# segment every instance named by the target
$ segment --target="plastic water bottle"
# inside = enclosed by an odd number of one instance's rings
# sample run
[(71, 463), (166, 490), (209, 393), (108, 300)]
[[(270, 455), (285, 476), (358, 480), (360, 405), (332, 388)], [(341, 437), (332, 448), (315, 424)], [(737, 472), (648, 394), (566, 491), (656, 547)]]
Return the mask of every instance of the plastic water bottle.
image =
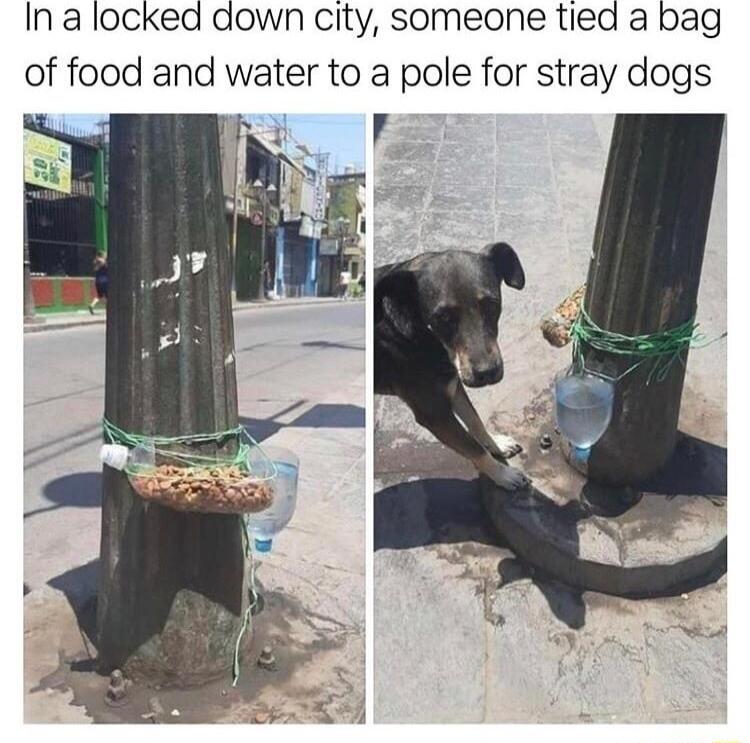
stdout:
[(145, 469), (155, 467), (155, 451), (153, 443), (142, 443), (132, 449), (126, 446), (118, 444), (106, 444), (101, 447), (99, 456), (102, 463), (108, 466), (121, 471), (132, 468), (141, 468)]
[(555, 381), (555, 395), (557, 424), (561, 432), (574, 448), (574, 456), (578, 462), (587, 462), (592, 446), (601, 438), (611, 421), (614, 396), (614, 383), (597, 376), (583, 372), (570, 374), (566, 372), (559, 375)]
[(255, 550), (261, 553), (271, 552), (274, 537), (288, 524), (292, 517), (296, 507), (299, 466), (299, 460), (291, 451), (274, 447), (264, 447), (266, 453), (276, 466), (277, 476), (273, 482), (274, 496), (272, 503), (268, 508), (256, 513), (245, 515), (249, 531), (253, 538)]

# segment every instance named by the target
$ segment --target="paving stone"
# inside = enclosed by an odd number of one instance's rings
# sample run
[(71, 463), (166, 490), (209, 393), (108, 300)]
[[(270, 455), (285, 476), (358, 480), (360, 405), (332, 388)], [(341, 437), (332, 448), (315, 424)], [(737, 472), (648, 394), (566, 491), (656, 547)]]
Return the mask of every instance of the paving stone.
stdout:
[(435, 164), (434, 173), (431, 183), (431, 187), (439, 187), (443, 185), (448, 185), (453, 188), (481, 188), (491, 195), (495, 182), (495, 169), (493, 161), (481, 152), (471, 150), (460, 160), (450, 152), (450, 148), (447, 146)]
[(548, 163), (550, 160), (550, 150), (549, 143), (546, 137), (536, 136), (528, 143), (526, 143), (522, 146), (514, 142), (504, 142), (497, 144), (496, 156), (497, 162), (499, 167), (510, 167), (517, 164), (527, 164)]
[(381, 212), (389, 210), (403, 212), (407, 212), (411, 215), (419, 214), (425, 207), (425, 203), (428, 197), (428, 185), (384, 185), (375, 189), (374, 199), (377, 204), (377, 210)]
[(414, 142), (425, 142), (438, 143), (442, 141), (443, 137), (443, 127), (431, 126), (415, 126), (403, 125), (398, 127), (386, 127), (381, 135), (384, 142), (389, 141)]
[(384, 160), (375, 165), (375, 178), (376, 184), (381, 184), (381, 188), (396, 188), (402, 186), (417, 186), (426, 187), (430, 184), (434, 170), (434, 162), (411, 162)]
[(549, 162), (536, 162), (507, 164), (499, 160), (497, 164), (496, 181), (499, 186), (513, 186), (523, 188), (542, 189), (546, 190), (554, 187), (553, 171)]
[(420, 248), (425, 251), (455, 249), (478, 251), (488, 243), (494, 241), (494, 220), (491, 211), (471, 211), (466, 210), (456, 211), (435, 210), (425, 212), (420, 232)]
[[(476, 590), (480, 585), (471, 586), (462, 581), (460, 591), (446, 591), (446, 582), (452, 582), (462, 572), (458, 566), (446, 572), (445, 565), (427, 555), (406, 550), (390, 552), (388, 558), (375, 561), (375, 601), (374, 642), (376, 722), (428, 723), (481, 722), (484, 716), (484, 622), (482, 600)], [(430, 639), (439, 638), (439, 651)], [(421, 611), (426, 606), (431, 607), (428, 613)]]
[(421, 142), (403, 141), (399, 139), (395, 139), (383, 143), (383, 149), (386, 157), (393, 161), (422, 162), (434, 162), (436, 158), (436, 148), (434, 143), (426, 142)]
[(470, 114), (463, 113), (459, 114), (448, 114), (446, 118), (447, 128), (460, 129), (468, 129), (478, 127), (483, 127), (490, 128), (494, 130), (496, 125), (496, 116), (493, 114)]
[(464, 185), (448, 180), (444, 180), (438, 183), (434, 183), (427, 203), (426, 208), (432, 211), (439, 211), (456, 212), (477, 210), (490, 213), (494, 205), (494, 198), (493, 189), (484, 187), (481, 183), (472, 182), (468, 185)]
[(547, 722), (654, 722), (670, 720), (675, 712), (703, 710), (701, 722), (724, 722), (726, 659), (725, 613), (716, 609), (724, 603), (724, 586), (721, 582), (693, 592), (687, 601), (679, 597), (646, 602), (636, 602), (593, 594), (578, 595), (558, 586), (523, 578), (497, 590), (492, 601), (492, 613), (501, 619), (495, 628), (488, 663), (492, 669), (488, 691), (489, 721), (518, 722), (542, 721)]

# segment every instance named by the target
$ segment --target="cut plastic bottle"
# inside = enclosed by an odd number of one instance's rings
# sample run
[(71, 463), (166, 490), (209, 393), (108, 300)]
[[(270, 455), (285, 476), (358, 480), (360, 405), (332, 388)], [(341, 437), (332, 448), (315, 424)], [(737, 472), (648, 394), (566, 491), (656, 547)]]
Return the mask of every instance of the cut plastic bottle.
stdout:
[(117, 470), (123, 471), (127, 469), (138, 468), (151, 468), (155, 467), (155, 448), (153, 443), (142, 443), (132, 449), (126, 446), (118, 444), (106, 444), (101, 447), (100, 452), (100, 461), (104, 464)]
[(614, 385), (612, 381), (584, 372), (564, 372), (556, 377), (555, 386), (556, 420), (561, 433), (572, 445), (574, 458), (579, 462), (584, 463), (588, 461), (592, 447), (606, 431), (612, 417), (614, 394)]
[(274, 447), (265, 447), (266, 453), (274, 463), (276, 468), (275, 493), (273, 503), (265, 510), (245, 516), (249, 532), (253, 540), (255, 550), (260, 553), (267, 553), (271, 551), (273, 544), (273, 540), (278, 534), (290, 521), (296, 508), (299, 470), (299, 460), (291, 451)]

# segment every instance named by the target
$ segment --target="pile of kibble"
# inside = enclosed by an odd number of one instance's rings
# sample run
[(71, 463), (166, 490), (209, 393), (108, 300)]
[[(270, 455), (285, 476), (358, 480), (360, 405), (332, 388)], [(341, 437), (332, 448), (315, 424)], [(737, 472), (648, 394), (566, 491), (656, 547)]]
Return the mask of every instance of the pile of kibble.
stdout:
[(222, 513), (254, 513), (267, 508), (273, 500), (273, 492), (270, 482), (255, 482), (238, 467), (187, 468), (171, 465), (160, 465), (146, 475), (131, 475), (130, 480), (135, 490), (142, 498), (165, 505), (177, 510)]

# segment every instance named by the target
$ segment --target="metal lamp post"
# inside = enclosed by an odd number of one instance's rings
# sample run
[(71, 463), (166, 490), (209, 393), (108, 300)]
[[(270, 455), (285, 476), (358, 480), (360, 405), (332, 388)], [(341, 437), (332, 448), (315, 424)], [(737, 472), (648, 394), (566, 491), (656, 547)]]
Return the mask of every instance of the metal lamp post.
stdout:
[(344, 269), (344, 243), (345, 239), (348, 235), (351, 222), (348, 218), (340, 217), (336, 219), (335, 226), (336, 224), (335, 232), (336, 236), (341, 240), (341, 251), (339, 257), (340, 262), (339, 269), (341, 273)]
[[(105, 417), (125, 430), (169, 437), (236, 428), (238, 415), (227, 231), (221, 182), (218, 129), (216, 115), (113, 115), (111, 125), (112, 203), (117, 204), (109, 224), (110, 301), (107, 313)], [(98, 598), (98, 644), (100, 668), (107, 672), (118, 667), (130, 677), (154, 684), (199, 685), (230, 671), (248, 601), (241, 519), (232, 515), (183, 513), (158, 505), (145, 506), (123, 473), (105, 466), (103, 480), (100, 586)], [(245, 632), (240, 650), (247, 649), (252, 635)]]
[[(677, 327), (694, 317), (724, 123), (723, 115), (676, 115), (619, 115), (616, 120), (603, 188), (587, 283), (585, 306), (592, 319), (604, 330), (635, 337)], [(675, 447), (686, 364), (684, 355), (681, 363), (674, 363), (663, 381), (648, 384), (649, 369), (646, 364), (619, 380), (612, 425), (593, 449), (587, 476), (598, 482), (615, 485), (629, 485), (644, 481), (665, 464)], [(609, 363), (608, 376), (620, 377), (634, 363), (631, 357), (606, 355), (588, 347), (585, 352), (586, 368), (601, 369)]]

